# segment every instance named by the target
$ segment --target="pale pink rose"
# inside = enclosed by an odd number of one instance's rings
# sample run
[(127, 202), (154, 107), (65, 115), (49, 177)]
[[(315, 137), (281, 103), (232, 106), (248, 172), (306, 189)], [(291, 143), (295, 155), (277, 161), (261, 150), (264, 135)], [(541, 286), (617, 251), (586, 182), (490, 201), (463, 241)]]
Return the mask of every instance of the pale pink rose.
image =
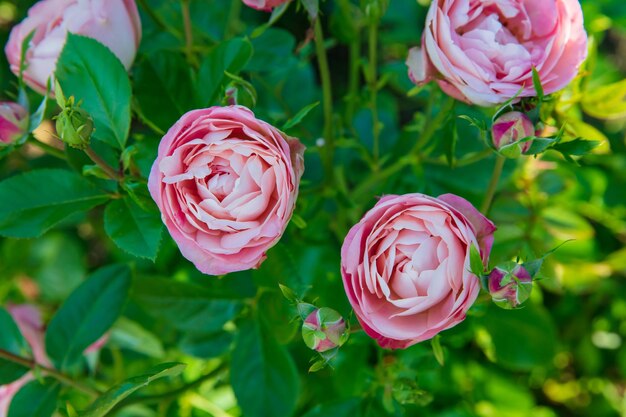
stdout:
[[(40, 365), (49, 368), (53, 367), (45, 351), (45, 327), (42, 320), (40, 312), (35, 306), (26, 304), (20, 305), (8, 305), (6, 308), (18, 327), (22, 335), (30, 347), (35, 361)], [(0, 417), (7, 417), (10, 404), (14, 396), (25, 384), (34, 379), (32, 373), (28, 372), (18, 380), (6, 385), (0, 386)], [(107, 334), (85, 350), (86, 353), (99, 349), (106, 343)]]
[(440, 332), (462, 322), (481, 289), (479, 279), (470, 272), (470, 249), (473, 244), (479, 251), (486, 266), (493, 242), (494, 225), (463, 198), (450, 194), (435, 198), (421, 194), (385, 196), (350, 230), (343, 244), (341, 254), (341, 268), (346, 294), (365, 332), (385, 348), (404, 348), (433, 337)]
[[(534, 136), (535, 132), (535, 127), (529, 117), (520, 112), (513, 111), (504, 114), (497, 119), (493, 124), (491, 129), (493, 145), (498, 150), (515, 143), (527, 137)], [(522, 153), (528, 151), (532, 145), (532, 141), (527, 141), (522, 143), (518, 143), (518, 153)]]
[(28, 112), (25, 108), (18, 104), (13, 102), (0, 102), (0, 145), (13, 143), (22, 137), (26, 133), (28, 126)]
[(152, 167), (149, 179), (149, 189), (162, 214), (163, 221), (185, 257), (191, 261), (204, 274), (218, 275), (257, 267), (265, 258), (265, 252), (280, 239), (292, 215), (303, 170), (303, 147), (297, 139), (288, 137), (272, 126), (256, 118), (250, 110), (241, 106), (228, 106), (189, 111), (171, 128), (160, 142), (157, 158)]
[(536, 67), (546, 95), (563, 89), (576, 75), (587, 54), (587, 36), (583, 26), (583, 14), (578, 0), (433, 0), (427, 15), (421, 48), (412, 48), (407, 59), (410, 79), (419, 85), (435, 78), (443, 90), (452, 97), (483, 106), (490, 106), (504, 102), (513, 97), (521, 90), (520, 97), (536, 96), (532, 78), (532, 67)]
[(271, 11), (272, 9), (290, 1), (291, 0), (243, 0), (243, 3), (252, 8), (263, 11)]
[(34, 35), (28, 46), (25, 57), (26, 69), (23, 75), (26, 83), (35, 90), (41, 93), (45, 93), (47, 80), (54, 74), (57, 60), (64, 46), (68, 32), (92, 38), (107, 46), (120, 60), (127, 69), (131, 66), (141, 39), (141, 24), (137, 8), (134, 0), (41, 0), (29, 9), (27, 18), (12, 29), (5, 51), (13, 73), (18, 76), (22, 45), (26, 37), (34, 30)]

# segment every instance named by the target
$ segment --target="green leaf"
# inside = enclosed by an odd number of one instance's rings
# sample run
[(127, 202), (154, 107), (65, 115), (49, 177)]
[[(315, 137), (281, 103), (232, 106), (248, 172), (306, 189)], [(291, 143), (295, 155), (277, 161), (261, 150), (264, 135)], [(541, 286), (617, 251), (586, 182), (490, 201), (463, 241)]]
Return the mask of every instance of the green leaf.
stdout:
[(544, 97), (544, 90), (541, 82), (540, 77), (535, 67), (533, 65), (532, 70), (532, 75), (533, 85), (536, 92), (538, 98), (540, 102), (543, 101)]
[(98, 270), (94, 273), (72, 293), (53, 317), (48, 327), (45, 338), (47, 354), (60, 369), (65, 369), (72, 366), (82, 357), (84, 350), (100, 338), (113, 324), (119, 316), (126, 301), (131, 282), (131, 275), (130, 270), (127, 266), (119, 265), (112, 265)]
[[(158, 126), (160, 130), (167, 131), (181, 115), (195, 107), (194, 90), (191, 71), (183, 56), (177, 51), (159, 51), (143, 58), (135, 65), (133, 81), (134, 95), (140, 108), (140, 117)], [(211, 80), (201, 80), (202, 84)]]
[(361, 417), (361, 398), (354, 398), (331, 404), (320, 404), (316, 406), (301, 417)]
[(582, 96), (582, 107), (584, 112), (596, 118), (610, 120), (620, 119), (626, 116), (626, 79), (621, 81), (600, 87), (596, 87), (585, 92)]
[(306, 106), (297, 112), (295, 116), (290, 119), (283, 125), (282, 130), (287, 130), (299, 124), (305, 118), (307, 114), (320, 104), (319, 100)]
[(180, 363), (163, 363), (146, 372), (145, 374), (128, 379), (115, 386), (106, 392), (93, 403), (86, 410), (81, 413), (81, 417), (101, 417), (106, 415), (120, 402), (136, 391), (148, 385), (157, 379), (180, 375), (187, 365)]
[(237, 300), (219, 298), (219, 295), (200, 286), (190, 283), (161, 278), (141, 278), (136, 280), (133, 289), (133, 298), (151, 315), (165, 320), (174, 327), (180, 330), (202, 333), (208, 333), (221, 330), (225, 323), (235, 318), (242, 307), (242, 303)]
[(445, 362), (445, 357), (443, 349), (441, 345), (441, 339), (440, 335), (436, 335), (432, 340), (431, 338), (431, 344), (434, 356), (438, 363), (442, 366), (444, 366)]
[(485, 273), (485, 269), (480, 253), (478, 249), (475, 245), (470, 245), (470, 264), (471, 272), (475, 275), (479, 277)]
[(82, 107), (93, 117), (95, 125), (94, 137), (107, 143), (116, 148), (123, 149), (129, 132), (131, 118), (130, 111), (131, 87), (127, 72), (117, 57), (105, 46), (91, 38), (68, 33), (66, 42), (57, 64), (55, 75), (67, 97), (74, 96), (78, 101), (82, 101)]
[(109, 343), (114, 346), (143, 354), (150, 357), (159, 358), (163, 357), (165, 353), (160, 339), (152, 333), (147, 330), (139, 324), (124, 317), (120, 317), (114, 325), (110, 332)]
[(295, 365), (291, 357), (284, 347), (280, 345), (272, 338), (272, 334), (260, 320), (250, 320), (243, 323), (240, 328), (232, 356), (232, 363), (238, 364), (231, 369), (231, 383), (243, 415), (247, 417), (290, 417), (293, 413), (299, 396), (299, 380)]
[(515, 310), (503, 310), (494, 305), (489, 306), (485, 315), (480, 321), (490, 334), (495, 351), (495, 358), (498, 363), (515, 370), (528, 371), (538, 366), (548, 365), (552, 360), (556, 351), (557, 337), (555, 325), (547, 311), (541, 306), (529, 304), (523, 308)]
[(0, 204), (0, 235), (25, 238), (39, 236), (64, 219), (75, 213), (88, 210), (106, 201), (109, 197), (106, 193), (100, 190), (87, 180), (73, 172), (60, 169), (42, 169), (14, 176), (0, 182), (0, 201), (11, 201), (11, 204)]
[(107, 206), (104, 213), (104, 228), (109, 237), (123, 250), (133, 255), (150, 259), (154, 261), (157, 254), (161, 239), (163, 225), (159, 211), (155, 208), (154, 210), (145, 210), (140, 207), (129, 197), (111, 201)]
[[(0, 306), (0, 349), (7, 351), (20, 356), (24, 354), (24, 352), (28, 352), (28, 346), (21, 333), (17, 325), (7, 310)], [(29, 368), (4, 359), (0, 358), (0, 386), (10, 383), (18, 379), (28, 372)]]
[(313, 20), (317, 19), (319, 11), (319, 0), (301, 0), (301, 2), (308, 14), (310, 19)]
[(237, 74), (247, 63), (252, 55), (252, 45), (247, 39), (241, 38), (235, 38), (219, 44), (210, 51), (202, 63), (199, 71), (198, 78), (199, 82), (197, 89), (199, 95), (200, 105), (205, 106), (215, 104), (221, 87), (229, 80), (225, 73)]
[(189, 333), (184, 336), (179, 345), (181, 350), (186, 353), (195, 357), (207, 359), (218, 357), (230, 350), (234, 340), (234, 333), (223, 331), (205, 334), (201, 334)]
[(556, 150), (562, 153), (563, 155), (568, 156), (572, 155), (577, 156), (581, 156), (587, 154), (596, 147), (600, 144), (600, 142), (578, 138), (573, 140), (565, 142), (561, 142), (555, 145), (552, 149)]
[(51, 417), (56, 408), (58, 398), (60, 391), (60, 385), (50, 378), (47, 378), (42, 381), (37, 380), (33, 380), (29, 382), (18, 391), (11, 401), (7, 417)]
[(256, 38), (260, 36), (269, 28), (280, 19), (281, 16), (285, 13), (291, 2), (286, 2), (274, 8), (267, 23), (259, 26), (251, 32), (251, 38)]

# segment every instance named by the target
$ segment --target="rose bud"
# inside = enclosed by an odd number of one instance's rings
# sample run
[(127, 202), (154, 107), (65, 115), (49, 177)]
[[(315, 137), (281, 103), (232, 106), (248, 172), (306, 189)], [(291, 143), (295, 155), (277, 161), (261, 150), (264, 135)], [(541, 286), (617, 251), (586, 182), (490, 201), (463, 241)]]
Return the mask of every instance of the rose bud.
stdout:
[(318, 352), (324, 352), (340, 346), (345, 342), (346, 336), (346, 323), (339, 313), (329, 308), (323, 307), (312, 311), (304, 321), (302, 328), (302, 336), (307, 347)]
[(416, 193), (412, 194), (385, 196), (350, 230), (344, 241), (341, 252), (341, 271), (346, 294), (364, 331), (384, 348), (404, 348), (428, 339), (464, 320), (467, 312), (478, 296), (480, 289), (480, 279), (470, 271), (471, 249), (478, 250), (479, 260), (486, 266), (492, 246), (495, 226), (466, 200), (450, 193), (436, 198)]
[(256, 118), (250, 110), (241, 106), (229, 106), (195, 110), (185, 113), (160, 141), (157, 158), (152, 167), (148, 184), (151, 195), (159, 208), (165, 225), (184, 256), (195, 264), (196, 268), (205, 274), (220, 275), (258, 267), (266, 257), (266, 253), (281, 237), (293, 213), (303, 170), (303, 145), (296, 139), (287, 136), (274, 127)]
[(20, 63), (22, 55), (22, 46), (27, 36), (34, 33), (24, 52), (25, 66), (22, 79), (37, 92), (45, 94), (48, 79), (53, 75), (57, 60), (65, 44), (68, 32), (92, 38), (107, 46), (120, 60), (128, 70), (132, 64), (141, 38), (141, 24), (135, 0), (41, 0), (29, 9), (27, 17), (12, 29), (5, 51), (11, 70), (15, 75), (19, 75)]
[(84, 110), (78, 107), (68, 107), (61, 112), (56, 118), (56, 128), (57, 134), (61, 140), (73, 148), (84, 149), (89, 145), (94, 128), (93, 120), (89, 114)]
[(564, 88), (574, 79), (587, 54), (587, 37), (583, 24), (583, 14), (579, 0), (512, 1), (508, 0), (475, 1), (461, 0), (433, 0), (428, 11), (420, 47), (411, 48), (407, 60), (409, 75), (413, 82), (421, 85), (435, 79), (445, 93), (457, 99), (483, 106), (494, 106), (515, 97), (533, 97), (537, 95), (533, 81), (533, 67), (537, 72), (545, 94), (551, 94)]
[(516, 263), (510, 263), (510, 264), (499, 266), (493, 269), (488, 278), (488, 288), (493, 301), (498, 306), (505, 309), (515, 309), (529, 298), (532, 288), (532, 278), (528, 271), (523, 266)]
[(20, 139), (27, 132), (28, 126), (28, 112), (25, 108), (18, 104), (13, 102), (0, 102), (0, 146), (14, 143)]
[(243, 0), (243, 3), (252, 8), (259, 10), (268, 12), (277, 7), (291, 0)]
[(504, 114), (496, 119), (492, 127), (492, 134), (493, 146), (507, 156), (515, 157), (525, 152), (530, 148), (532, 141), (519, 142), (520, 140), (530, 136), (534, 136), (535, 130), (533, 123), (526, 115), (520, 112), (513, 111)]

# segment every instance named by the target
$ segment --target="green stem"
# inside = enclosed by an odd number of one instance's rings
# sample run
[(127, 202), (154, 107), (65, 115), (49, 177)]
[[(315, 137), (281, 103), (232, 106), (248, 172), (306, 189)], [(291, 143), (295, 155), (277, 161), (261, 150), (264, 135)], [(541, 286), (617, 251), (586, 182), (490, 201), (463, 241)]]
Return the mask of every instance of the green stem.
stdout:
[(38, 364), (33, 360), (19, 356), (5, 350), (0, 349), (0, 358), (20, 365), (33, 370), (38, 369), (43, 374), (49, 376), (66, 385), (74, 388), (94, 398), (98, 397), (101, 393), (96, 390), (75, 380), (73, 378), (54, 369), (42, 366)]
[(189, 0), (181, 0), (181, 9), (183, 20), (185, 40), (185, 51), (187, 58), (188, 63), (193, 66), (198, 66), (193, 52), (193, 36), (192, 23), (190, 15), (189, 4)]
[(412, 163), (412, 159), (408, 157), (397, 160), (394, 164), (378, 172), (374, 175), (370, 175), (367, 179), (361, 182), (357, 188), (353, 190), (354, 199), (358, 201), (359, 198), (366, 193), (371, 193), (370, 188), (381, 182), (385, 181), (389, 177)]
[(324, 160), (325, 172), (327, 181), (331, 182), (334, 174), (333, 167), (334, 148), (333, 125), (333, 108), (332, 87), (328, 62), (321, 23), (319, 18), (315, 20), (314, 26), (315, 42), (317, 58), (322, 86), (323, 100), (323, 108), (324, 120), (323, 135), (325, 142)]
[(416, 142), (410, 154), (417, 154), (432, 138), (435, 133), (440, 127), (454, 107), (455, 102), (453, 98), (448, 98), (438, 113), (436, 117), (430, 119), (430, 112), (428, 112), (427, 117), (426, 125), (419, 138)]
[(118, 182), (122, 180), (123, 176), (121, 175), (105, 161), (89, 146), (83, 150), (89, 158), (97, 165), (105, 171), (110, 178)]
[(378, 112), (377, 101), (377, 94), (378, 90), (377, 81), (377, 51), (378, 29), (378, 21), (372, 21), (369, 25), (369, 38), (368, 42), (369, 50), (369, 63), (368, 80), (370, 92), (370, 105), (372, 114), (373, 134), (373, 157), (376, 171), (378, 170), (378, 166), (380, 154), (380, 133), (381, 129)]
[(493, 172), (483, 203), (481, 207), (481, 211), (484, 215), (488, 215), (494, 197), (496, 192), (497, 186), (501, 176), (506, 159), (506, 158), (498, 154), (495, 164)]
[(38, 140), (33, 136), (31, 141), (29, 143), (39, 148), (48, 154), (62, 160), (67, 160), (67, 159), (63, 151), (53, 146), (47, 144)]
[(355, 107), (357, 100), (359, 84), (359, 63), (361, 43), (360, 42), (360, 34), (357, 32), (354, 40), (350, 44), (350, 60), (349, 64), (347, 105), (346, 108), (346, 122), (348, 126), (352, 126), (355, 111)]

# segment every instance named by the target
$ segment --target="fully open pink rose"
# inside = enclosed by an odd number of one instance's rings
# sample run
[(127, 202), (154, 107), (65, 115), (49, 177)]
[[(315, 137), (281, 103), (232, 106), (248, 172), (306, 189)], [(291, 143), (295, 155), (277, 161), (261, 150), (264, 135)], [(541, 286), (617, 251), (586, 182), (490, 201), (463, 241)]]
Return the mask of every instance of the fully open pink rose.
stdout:
[(419, 84), (435, 79), (446, 93), (460, 100), (468, 101), (478, 105), (489, 106), (504, 102), (513, 97), (521, 90), (520, 98), (536, 95), (532, 79), (532, 67), (536, 68), (546, 95), (564, 88), (575, 76), (587, 52), (587, 37), (583, 25), (583, 15), (578, 0), (433, 0), (427, 16), (421, 47), (411, 49), (407, 61), (410, 79)]
[(34, 30), (34, 35), (28, 46), (25, 56), (26, 69), (23, 74), (25, 82), (32, 88), (41, 93), (45, 93), (47, 80), (52, 76), (56, 67), (56, 63), (65, 43), (68, 31), (95, 39), (108, 47), (119, 58), (126, 68), (130, 68), (135, 56), (141, 37), (141, 24), (137, 8), (134, 0), (41, 0), (29, 9), (27, 18), (13, 28), (5, 50), (12, 71), (17, 75), (19, 71), (22, 45), (26, 37)]
[(265, 252), (278, 241), (292, 215), (303, 170), (303, 147), (297, 139), (288, 137), (272, 126), (257, 119), (249, 109), (241, 106), (228, 106), (189, 111), (169, 130), (160, 143), (158, 154), (149, 177), (149, 189), (162, 214), (162, 219), (185, 257), (194, 263), (202, 273), (217, 275), (257, 267), (265, 258)]
[[(46, 354), (45, 345), (45, 327), (42, 320), (40, 312), (35, 306), (27, 304), (20, 305), (10, 305), (5, 307), (15, 322), (22, 335), (30, 347), (35, 362), (41, 366), (51, 368), (53, 366)], [(9, 408), (14, 395), (26, 384), (34, 378), (31, 372), (29, 372), (17, 380), (7, 385), (0, 386), (0, 417), (7, 417)], [(109, 337), (105, 335), (85, 350), (85, 353), (95, 352), (103, 347)]]
[(271, 11), (272, 9), (290, 1), (291, 0), (243, 0), (243, 3), (250, 7), (258, 10), (267, 11)]
[(13, 102), (0, 102), (0, 147), (3, 144), (10, 144), (16, 141), (26, 133), (28, 125), (28, 112), (25, 108), (18, 104)]
[(383, 197), (349, 232), (343, 244), (341, 256), (343, 282), (349, 300), (364, 330), (384, 348), (404, 348), (430, 338), (464, 320), (467, 311), (476, 299), (480, 289), (479, 279), (470, 272), (470, 248), (473, 244), (479, 249), (484, 263), (487, 263), (493, 240), (494, 225), (482, 215), (467, 201), (450, 193), (436, 198), (420, 194), (398, 195)]

